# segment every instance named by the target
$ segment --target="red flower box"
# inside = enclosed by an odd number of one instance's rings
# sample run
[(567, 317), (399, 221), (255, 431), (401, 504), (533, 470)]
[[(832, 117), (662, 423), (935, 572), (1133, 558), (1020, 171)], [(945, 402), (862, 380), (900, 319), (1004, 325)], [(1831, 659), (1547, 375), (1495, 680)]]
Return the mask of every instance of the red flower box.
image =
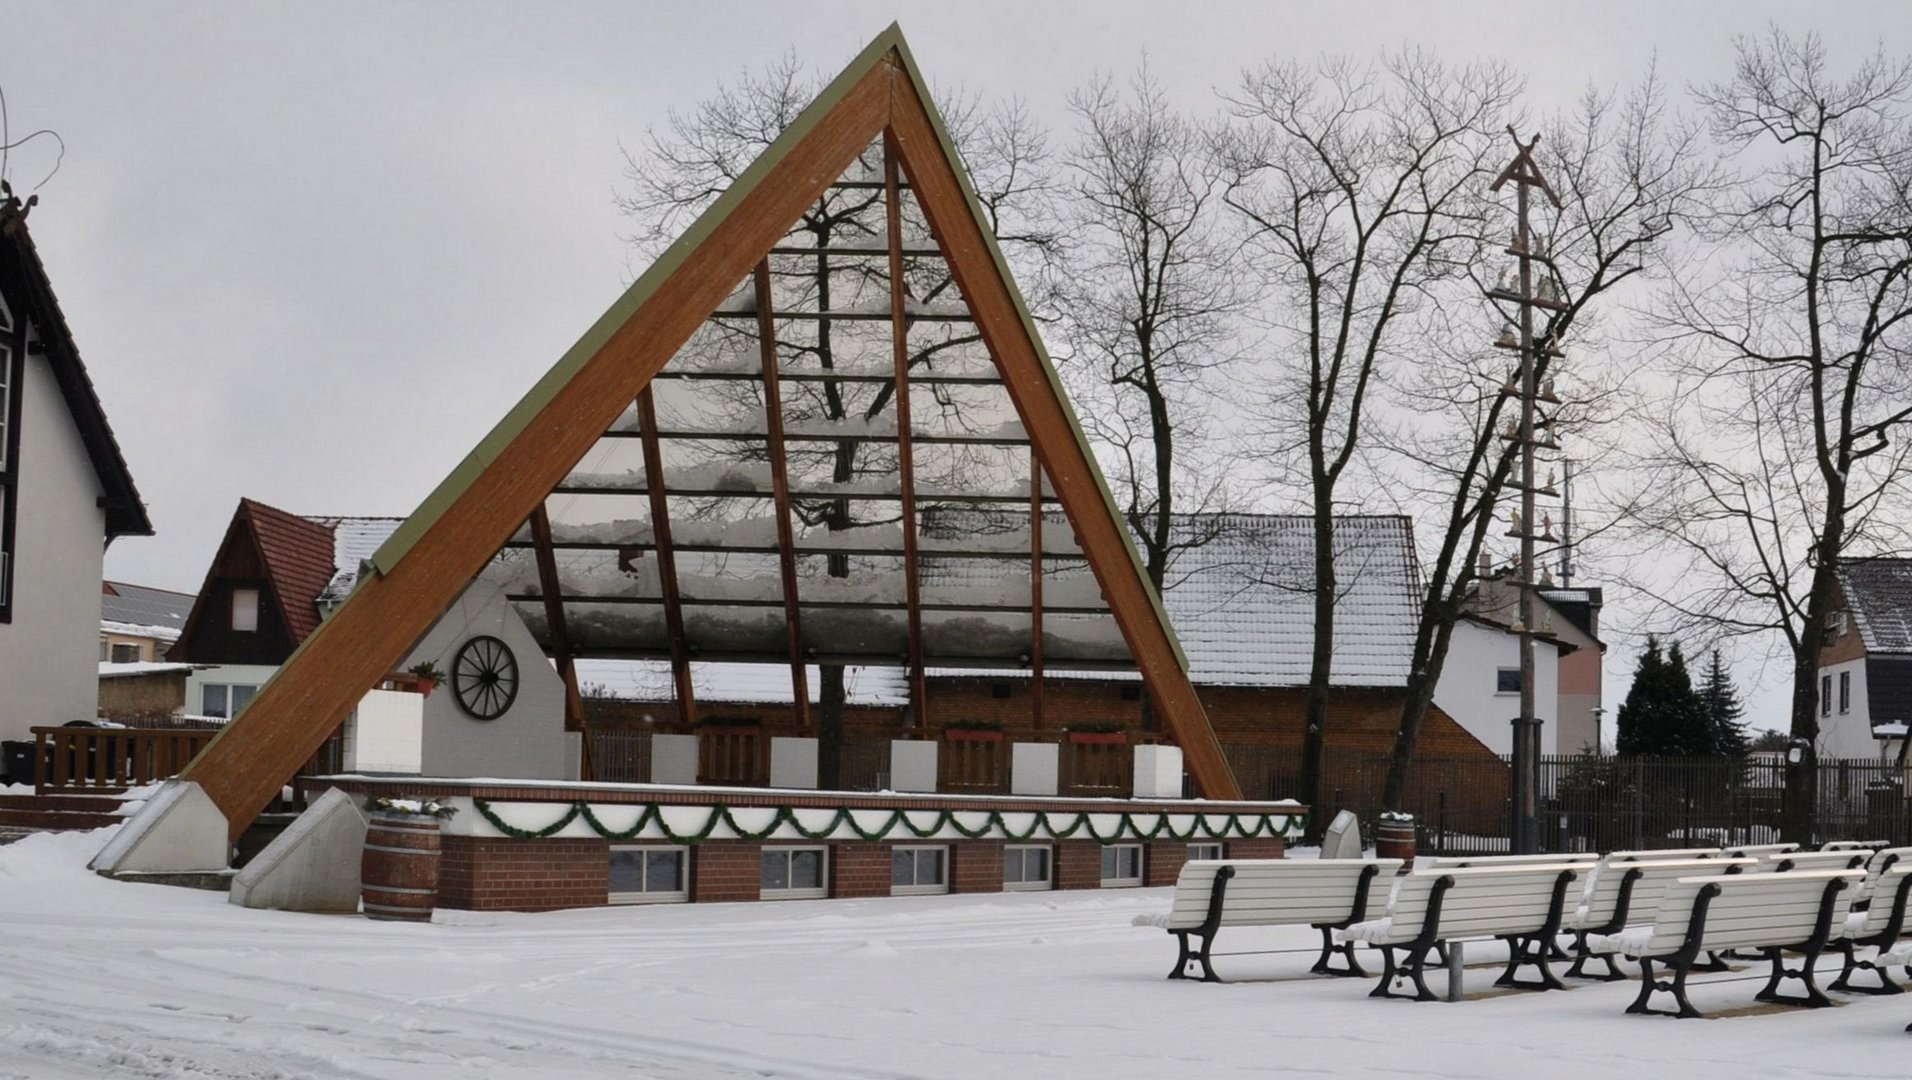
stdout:
[(1001, 730), (991, 729), (980, 729), (948, 728), (943, 731), (943, 736), (946, 741), (957, 742), (1001, 742), (1005, 736)]
[(1094, 745), (1127, 745), (1129, 738), (1128, 734), (1123, 732), (1078, 732), (1072, 731), (1067, 733), (1067, 740), (1072, 743)]

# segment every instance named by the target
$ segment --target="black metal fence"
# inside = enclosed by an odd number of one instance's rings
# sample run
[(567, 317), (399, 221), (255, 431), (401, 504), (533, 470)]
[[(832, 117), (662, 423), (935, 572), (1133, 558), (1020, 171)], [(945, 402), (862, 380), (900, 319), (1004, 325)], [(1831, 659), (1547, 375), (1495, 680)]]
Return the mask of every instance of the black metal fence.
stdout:
[[(1601, 851), (1777, 841), (1788, 800), (1784, 760), (1757, 754), (1745, 759), (1560, 756), (1541, 759), (1538, 812), (1542, 847), (1554, 851)], [(1402, 809), (1416, 815), (1420, 851), (1431, 854), (1476, 855), (1508, 851), (1510, 766), (1506, 759), (1417, 760)], [(1912, 844), (1912, 805), (1907, 798), (1907, 768), (1895, 763), (1864, 759), (1819, 761), (1813, 795), (1816, 840), (1853, 839)], [(1369, 837), (1377, 820), (1388, 763), (1383, 755), (1330, 754), (1324, 763), (1321, 805), (1315, 808), (1324, 822), (1342, 808), (1355, 812)], [(1297, 753), (1263, 748), (1228, 747), (1248, 798), (1276, 798), (1297, 791)]]

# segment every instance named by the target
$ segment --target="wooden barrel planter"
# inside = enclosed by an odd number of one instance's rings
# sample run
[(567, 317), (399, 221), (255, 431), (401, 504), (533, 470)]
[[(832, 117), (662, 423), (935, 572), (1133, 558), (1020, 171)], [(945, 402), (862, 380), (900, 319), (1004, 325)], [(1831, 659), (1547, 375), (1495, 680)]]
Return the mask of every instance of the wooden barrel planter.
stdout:
[(1380, 858), (1391, 858), (1404, 860), (1404, 869), (1412, 867), (1416, 854), (1416, 828), (1412, 817), (1404, 820), (1384, 818), (1376, 826), (1375, 841), (1376, 856)]
[(361, 859), (362, 906), (365, 917), (376, 920), (429, 922), (435, 908), (441, 846), (440, 819), (427, 815), (372, 811)]

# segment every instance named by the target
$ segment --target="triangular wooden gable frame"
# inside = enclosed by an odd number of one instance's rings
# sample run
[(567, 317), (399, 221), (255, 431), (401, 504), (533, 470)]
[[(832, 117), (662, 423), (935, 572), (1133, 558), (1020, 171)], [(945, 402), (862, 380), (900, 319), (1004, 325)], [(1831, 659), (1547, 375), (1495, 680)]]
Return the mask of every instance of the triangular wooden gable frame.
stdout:
[(614, 420), (809, 206), (871, 143), (886, 131), (1114, 616), (1161, 717), (1184, 751), (1187, 769), (1206, 798), (1237, 799), (1240, 792), (1186, 672), (1184, 657), (1017, 290), (897, 25), (878, 37), (583, 337), (418, 509), (374, 557), (376, 569), (295, 653), (249, 705), (181, 775), (200, 784), (239, 834), (342, 722), (365, 692), (390, 672)]

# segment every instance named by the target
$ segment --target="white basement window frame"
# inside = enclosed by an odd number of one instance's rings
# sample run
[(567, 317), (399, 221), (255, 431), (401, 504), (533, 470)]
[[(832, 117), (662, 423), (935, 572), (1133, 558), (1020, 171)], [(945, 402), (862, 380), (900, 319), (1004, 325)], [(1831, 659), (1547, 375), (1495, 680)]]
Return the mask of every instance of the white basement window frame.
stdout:
[(1138, 844), (1114, 844), (1103, 846), (1101, 854), (1101, 888), (1139, 887), (1142, 882), (1142, 847)]
[(690, 852), (684, 847), (664, 845), (613, 845), (609, 852), (608, 903), (615, 904), (679, 903), (688, 901)]
[(894, 845), (891, 850), (891, 866), (892, 872), (891, 895), (896, 896), (945, 894), (949, 892), (950, 864), (948, 847), (932, 845)]
[(829, 850), (822, 846), (767, 846), (762, 849), (761, 860), (760, 896), (764, 899), (824, 899), (828, 893)]
[(1047, 891), (1053, 888), (1053, 851), (1048, 845), (1004, 845), (1003, 890), (1008, 891)]
[(1192, 843), (1187, 845), (1186, 856), (1186, 861), (1220, 860), (1224, 858), (1223, 845), (1217, 841), (1209, 843)]

